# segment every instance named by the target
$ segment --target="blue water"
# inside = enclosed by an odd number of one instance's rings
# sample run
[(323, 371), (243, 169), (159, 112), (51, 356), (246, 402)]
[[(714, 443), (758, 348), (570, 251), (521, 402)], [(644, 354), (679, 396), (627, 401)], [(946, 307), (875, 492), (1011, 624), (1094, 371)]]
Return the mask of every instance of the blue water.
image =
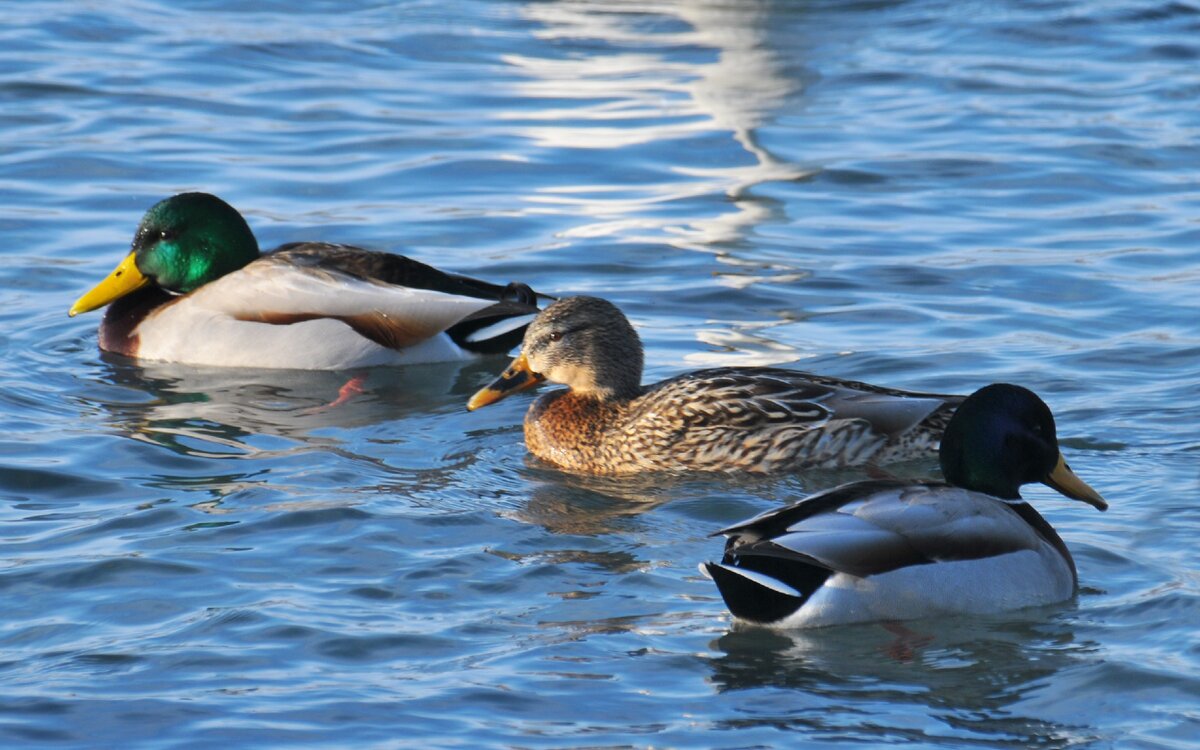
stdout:
[[(4, 3), (0, 8), (0, 596), (0, 746), (13, 747), (650, 748), (905, 747), (1190, 748), (1200, 745), (1200, 419), (1200, 6), (1190, 2), (505, 1), (242, 3), (231, 0)], [(208, 370), (131, 362), (96, 351), (96, 314), (67, 319), (66, 308), (122, 258), (142, 211), (164, 196), (195, 188), (219, 194), (242, 210), (265, 246), (315, 238), (386, 248), (493, 281), (522, 280), (545, 292), (603, 294), (627, 310), (647, 343), (648, 379), (713, 364), (782, 364), (902, 387), (960, 392), (1000, 379), (1032, 386), (1054, 407), (1070, 463), (1113, 504), (1105, 515), (1036, 487), (1027, 492), (1074, 550), (1082, 586), (1076, 602), (992, 618), (912, 623), (921, 638), (905, 643), (876, 625), (791, 634), (736, 628), (695, 564), (720, 553), (714, 529), (856, 474), (606, 481), (568, 476), (526, 458), (519, 426), (528, 398), (517, 397), (469, 415), (462, 404), (505, 360), (371, 372), (363, 396), (326, 411), (346, 374)], [(935, 467), (921, 462), (896, 470), (922, 476)]]

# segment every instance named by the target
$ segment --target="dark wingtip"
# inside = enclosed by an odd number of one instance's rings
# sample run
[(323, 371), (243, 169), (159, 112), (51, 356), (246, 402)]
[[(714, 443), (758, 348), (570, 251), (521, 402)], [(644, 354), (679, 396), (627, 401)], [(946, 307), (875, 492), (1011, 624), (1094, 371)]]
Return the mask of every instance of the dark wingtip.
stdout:
[(775, 624), (797, 611), (805, 603), (803, 598), (779, 592), (716, 563), (708, 562), (703, 564), (704, 569), (712, 579), (731, 613), (740, 620), (765, 625)]

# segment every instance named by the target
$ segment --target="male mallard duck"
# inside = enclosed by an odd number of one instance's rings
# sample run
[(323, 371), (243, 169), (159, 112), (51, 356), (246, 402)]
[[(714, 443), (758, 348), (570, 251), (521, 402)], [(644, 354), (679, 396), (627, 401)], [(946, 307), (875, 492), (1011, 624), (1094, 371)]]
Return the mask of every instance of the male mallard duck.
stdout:
[(99, 330), (100, 348), (136, 358), (204, 365), (276, 368), (330, 369), (462, 359), (473, 354), (501, 354), (514, 347), (537, 309), (537, 296), (523, 283), (504, 287), (444, 272), (402, 256), (327, 243), (290, 243), (261, 256), (256, 239), (242, 216), (225, 201), (204, 193), (182, 193), (157, 203), (145, 214), (133, 239), (131, 252), (104, 281), (80, 298), (68, 312), (73, 316), (111, 303)]
[(550, 304), (526, 330), (521, 353), (497, 380), (471, 397), (467, 408), (473, 410), (547, 379), (570, 387), (545, 394), (535, 401), (524, 418), (527, 449), (543, 460), (575, 472), (611, 475), (660, 470), (739, 471), (756, 472), (883, 463), (930, 454), (936, 449), (942, 430), (961, 397), (909, 392), (778, 368), (728, 367), (691, 372), (648, 386), (640, 385), (644, 354), (637, 334), (619, 308), (597, 297), (572, 297)]
[(702, 563), (700, 571), (712, 578), (736, 619), (779, 627), (805, 627), (961, 613), (983, 614), (1068, 600), (1078, 588), (1074, 561), (1057, 532), (1018, 494), (1020, 485), (1040, 481), (1071, 498), (1081, 500), (1103, 511), (1108, 503), (1069, 469), (1058, 447), (1054, 418), (1045, 403), (1030, 390), (1009, 384), (992, 384), (971, 395), (958, 408), (945, 431), (939, 454), (945, 481), (865, 481), (843, 485), (717, 532), (728, 537), (722, 563)]

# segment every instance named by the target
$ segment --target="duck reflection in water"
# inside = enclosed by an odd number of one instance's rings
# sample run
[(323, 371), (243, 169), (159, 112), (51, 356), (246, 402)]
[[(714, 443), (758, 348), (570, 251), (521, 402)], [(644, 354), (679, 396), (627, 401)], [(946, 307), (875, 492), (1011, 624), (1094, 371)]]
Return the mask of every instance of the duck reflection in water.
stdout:
[[(1003, 741), (1021, 747), (1069, 747), (1096, 736), (1089, 728), (1054, 720), (1055, 706), (1036, 688), (1050, 683), (1093, 653), (1098, 644), (1078, 640), (1069, 624), (1061, 619), (1046, 619), (1044, 610), (1028, 610), (1001, 616), (948, 618), (922, 623), (921, 629), (931, 643), (918, 648), (909, 659), (893, 658), (894, 637), (871, 624), (802, 631), (784, 631), (739, 626), (713, 641), (706, 660), (712, 672), (708, 679), (719, 692), (742, 691), (787, 691), (784, 705), (764, 699), (763, 712), (752, 719), (756, 722), (805, 727), (840, 738), (888, 744), (905, 716), (923, 715), (933, 708), (954, 725), (946, 729), (963, 740)], [(864, 723), (860, 712), (865, 701), (878, 706), (877, 720)], [(854, 713), (841, 707), (855, 705)]]
[[(472, 393), (473, 383), (495, 366), (490, 361), (430, 364), (406, 368), (372, 368), (355, 371), (351, 379), (358, 383), (358, 392), (330, 408), (348, 379), (346, 373), (321, 371), (202, 367), (164, 363), (138, 363), (118, 355), (104, 354), (99, 380), (132, 392), (132, 398), (96, 402), (112, 415), (115, 427), (153, 440), (156, 433), (175, 434), (201, 425), (198, 437), (208, 436), (236, 443), (251, 435), (264, 434), (303, 440), (313, 439), (312, 431), (324, 428), (359, 428), (442, 411), (458, 411), (462, 395)], [(169, 439), (162, 444), (179, 446)]]
[[(137, 452), (139, 466), (154, 470), (141, 480), (204, 494), (202, 510), (215, 511), (232, 495), (251, 491), (256, 508), (266, 499), (276, 506), (293, 501), (290, 474), (309, 470), (317, 460), (327, 473), (350, 471), (360, 477), (376, 477), (363, 492), (397, 491), (433, 493), (455, 481), (455, 469), (475, 459), (461, 450), (461, 433), (440, 428), (441, 421), (457, 417), (462, 399), (494, 364), (486, 361), (361, 370), (364, 392), (335, 407), (327, 408), (331, 398), (346, 381), (346, 373), (313, 371), (209, 368), (159, 363), (137, 363), (117, 355), (104, 355), (96, 379), (100, 386), (92, 397), (94, 407), (107, 413), (111, 429), (155, 450)], [(344, 502), (351, 502), (346, 492), (339, 493)]]

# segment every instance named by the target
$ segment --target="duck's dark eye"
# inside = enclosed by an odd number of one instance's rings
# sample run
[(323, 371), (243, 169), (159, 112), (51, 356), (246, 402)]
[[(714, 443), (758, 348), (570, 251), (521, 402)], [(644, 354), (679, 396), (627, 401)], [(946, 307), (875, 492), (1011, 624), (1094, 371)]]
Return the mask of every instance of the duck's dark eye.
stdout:
[(168, 229), (164, 229), (159, 231), (159, 241), (167, 241), (172, 240), (178, 235), (172, 230)]
[(548, 336), (549, 341), (554, 342), (558, 342), (562, 340), (565, 334), (566, 333), (560, 330), (556, 330), (550, 332)]

